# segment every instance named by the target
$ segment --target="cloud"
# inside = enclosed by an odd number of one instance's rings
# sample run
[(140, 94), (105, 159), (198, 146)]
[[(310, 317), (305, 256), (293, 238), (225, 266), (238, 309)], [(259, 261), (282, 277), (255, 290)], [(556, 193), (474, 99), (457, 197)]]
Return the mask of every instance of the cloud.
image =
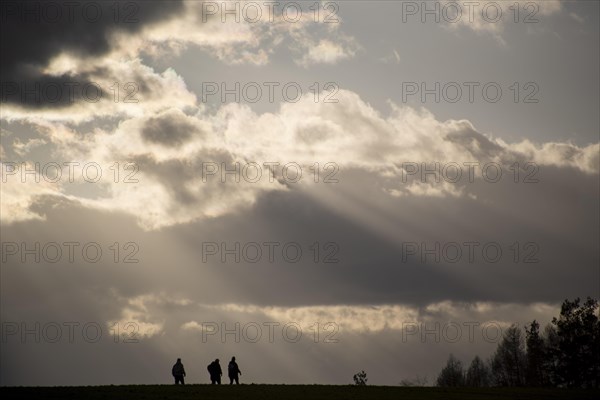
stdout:
[[(171, 108), (154, 115), (136, 117), (125, 120), (113, 131), (97, 130), (94, 135), (84, 136), (59, 124), (45, 122), (40, 129), (54, 151), (64, 160), (91, 160), (107, 166), (119, 160), (135, 163), (139, 168), (140, 183), (127, 185), (107, 182), (102, 186), (104, 195), (97, 199), (79, 198), (83, 205), (107, 210), (124, 211), (136, 216), (142, 225), (150, 229), (222, 215), (251, 207), (263, 192), (288, 190), (282, 167), (294, 163), (306, 173), (299, 186), (312, 185), (306, 174), (315, 162), (326, 163), (331, 161), (341, 170), (356, 168), (396, 182), (384, 189), (393, 196), (462, 196), (473, 199), (478, 197), (463, 187), (468, 177), (465, 172), (459, 182), (415, 181), (420, 175), (407, 172), (407, 164), (436, 163), (440, 164), (472, 162), (481, 165), (493, 162), (507, 169), (516, 162), (575, 169), (595, 176), (599, 171), (598, 143), (582, 147), (567, 143), (548, 143), (537, 145), (527, 140), (511, 144), (481, 133), (467, 120), (438, 121), (430, 112), (392, 104), (392, 112), (385, 118), (352, 92), (341, 90), (337, 93), (338, 103), (315, 103), (310, 95), (305, 95), (299, 102), (282, 104), (276, 113), (257, 114), (244, 105), (228, 103), (213, 113), (198, 108), (187, 114), (180, 109)], [(37, 196), (53, 189), (58, 196), (67, 195), (65, 184), (44, 188), (43, 192), (13, 189), (18, 183), (12, 178), (4, 187), (9, 196), (2, 200), (7, 210), (19, 210), (20, 215), (30, 215), (15, 203), (31, 205)], [(258, 180), (242, 177), (242, 171), (260, 175)], [(8, 213), (6, 221), (22, 220)], [(227, 169), (234, 171), (228, 180), (225, 173)], [(278, 168), (267, 167), (267, 163), (278, 163)], [(20, 151), (22, 144), (16, 142), (16, 151)]]
[(584, 24), (585, 22), (585, 18), (581, 17), (581, 16), (574, 12), (569, 13), (569, 15), (573, 20), (574, 20), (580, 24)]
[[(57, 184), (44, 182), (36, 182), (33, 180), (26, 180), (10, 184), (3, 182), (2, 198), (0, 202), (0, 209), (2, 217), (1, 224), (11, 224), (17, 222), (31, 220), (43, 220), (45, 216), (34, 211), (33, 207), (38, 199), (46, 195), (62, 197)], [(6, 171), (10, 171), (13, 167), (1, 162), (0, 164), (3, 174), (3, 179), (6, 175)], [(31, 170), (35, 168), (31, 163), (26, 167)]]
[[(484, 302), (464, 303), (449, 301), (431, 303), (421, 307), (393, 304), (383, 304), (375, 306), (351, 305), (331, 305), (300, 307), (275, 307), (238, 304), (200, 305), (201, 309), (217, 310), (224, 315), (231, 314), (241, 321), (273, 321), (283, 325), (292, 321), (306, 330), (315, 323), (324, 324), (331, 323), (337, 325), (341, 333), (375, 333), (385, 331), (404, 331), (417, 325), (430, 327), (437, 323), (452, 323), (460, 325), (467, 323), (475, 323), (479, 326), (495, 325), (505, 329), (515, 322), (522, 322), (536, 320), (549, 323), (559, 306), (558, 304), (540, 303), (525, 304)], [(196, 321), (188, 321), (180, 327), (185, 330), (206, 331), (211, 328)], [(510, 320), (516, 314), (520, 314), (519, 321)]]
[[(161, 58), (178, 53), (190, 46), (197, 46), (226, 63), (265, 65), (274, 51), (287, 43), (295, 52), (296, 61), (305, 66), (320, 63), (333, 64), (353, 56), (357, 47), (353, 38), (340, 32), (340, 23), (326, 24), (315, 21), (306, 9), (297, 20), (290, 21), (281, 10), (275, 12), (267, 6), (262, 5), (264, 17), (253, 23), (227, 17), (223, 23), (219, 12), (214, 15), (208, 12), (203, 1), (128, 2), (126, 6), (135, 9), (135, 22), (115, 20), (114, 11), (108, 3), (101, 3), (100, 19), (91, 23), (81, 16), (73, 22), (68, 21), (50, 22), (43, 18), (41, 24), (18, 13), (7, 13), (7, 22), (2, 24), (2, 44), (3, 58), (8, 61), (2, 64), (2, 88), (3, 118), (10, 120), (27, 120), (33, 118), (29, 111), (34, 110), (39, 118), (80, 122), (103, 116), (134, 116), (143, 112), (161, 111), (168, 107), (181, 107), (195, 104), (195, 96), (186, 89), (181, 80), (173, 70), (157, 72), (141, 62), (142, 57)], [(243, 9), (257, 2), (235, 2)], [(58, 8), (65, 7), (68, 2), (59, 2)], [(220, 3), (208, 2), (217, 5), (220, 10)]]
[[(169, 68), (159, 73), (144, 64), (138, 58), (116, 61), (106, 58), (94, 62), (92, 68), (87, 60), (68, 57), (63, 57), (63, 61), (67, 58), (76, 74), (89, 76), (89, 80), (82, 81), (74, 77), (67, 77), (63, 82), (49, 78), (39, 85), (41, 93), (35, 106), (27, 103), (9, 101), (3, 104), (3, 119), (10, 121), (52, 121), (70, 123), (82, 123), (108, 118), (117, 120), (129, 117), (157, 113), (172, 107), (183, 109), (196, 106), (196, 96), (188, 90), (182, 78), (173, 70)], [(56, 107), (50, 88), (56, 88), (56, 92), (61, 94), (62, 107)], [(23, 80), (15, 88), (18, 97), (20, 92), (26, 90), (27, 85), (36, 84)], [(52, 68), (64, 68), (53, 64)], [(30, 108), (36, 106), (36, 111), (32, 112)]]
[[(386, 192), (395, 197), (412, 196), (437, 197), (443, 198), (448, 196), (459, 197), (463, 196), (463, 190), (462, 188), (447, 182), (443, 182), (440, 184), (436, 184), (433, 182), (421, 182), (417, 180), (406, 186), (404, 190), (392, 189), (387, 189)], [(473, 194), (470, 198), (476, 198)]]
[[(92, 59), (108, 54), (114, 46), (113, 35), (120, 32), (130, 36), (140, 32), (142, 28), (177, 14), (181, 11), (183, 2), (177, 0), (168, 2), (159, 1), (155, 2), (139, 1), (131, 4), (135, 9), (135, 21), (122, 21), (114, 17), (114, 11), (108, 3), (95, 3), (93, 7), (97, 13), (97, 18), (89, 19), (88, 14), (81, 12), (74, 12), (73, 5), (65, 1), (54, 2), (55, 12), (60, 16), (55, 19), (47, 17), (38, 9), (37, 17), (27, 16), (25, 9), (15, 4), (7, 6), (1, 29), (3, 61), (1, 67), (4, 95), (3, 101), (17, 104), (29, 108), (63, 108), (71, 104), (71, 96), (67, 94), (56, 96), (53, 92), (52, 97), (56, 101), (36, 101), (44, 96), (45, 87), (49, 85), (64, 87), (75, 81), (83, 86), (93, 81), (95, 74), (76, 70), (60, 73), (44, 70), (54, 58), (67, 54), (72, 57), (84, 60)], [(21, 96), (21, 87), (34, 91), (34, 95)], [(13, 89), (7, 89), (7, 84), (17, 85), (19, 89), (13, 94)], [(76, 93), (75, 100), (81, 100), (81, 93)]]
[(315, 43), (306, 38), (302, 40), (304, 49), (302, 51), (304, 54), (301, 59), (297, 60), (297, 64), (307, 67), (317, 64), (335, 64), (342, 60), (354, 57), (359, 47), (351, 40), (346, 39), (344, 43), (322, 39)]
[(390, 54), (386, 55), (386, 56), (379, 59), (382, 63), (387, 64), (393, 63), (394, 64), (400, 64), (401, 60), (399, 52), (395, 49), (393, 49)]
[[(165, 146), (177, 147), (191, 138), (193, 134), (198, 133), (202, 137), (203, 132), (199, 132), (194, 124), (193, 119), (186, 116), (181, 111), (170, 109), (155, 117), (151, 117), (145, 121), (141, 134), (144, 139), (150, 142), (161, 144)], [(188, 122), (188, 118), (192, 120)]]
[(600, 143), (592, 144), (585, 147), (580, 147), (570, 143), (545, 143), (539, 146), (526, 139), (521, 142), (514, 145), (515, 152), (522, 154), (525, 158), (529, 158), (542, 165), (554, 165), (564, 167), (572, 167), (593, 174), (597, 174), (599, 170), (600, 160)]
[(15, 138), (13, 144), (13, 148), (16, 154), (20, 156), (24, 156), (28, 153), (33, 149), (45, 145), (47, 142), (43, 139), (39, 138), (31, 139), (24, 143), (18, 138)]
[[(140, 47), (150, 54), (163, 54), (166, 48), (178, 52), (189, 46), (198, 46), (228, 64), (243, 64), (266, 65), (272, 54), (286, 44), (294, 53), (296, 62), (305, 67), (320, 63), (333, 64), (354, 56), (359, 46), (354, 38), (343, 33), (341, 27), (343, 22), (341, 18), (330, 13), (328, 21), (315, 20), (315, 14), (305, 5), (301, 6), (301, 10), (298, 14), (295, 4), (290, 10), (289, 5), (273, 7), (269, 4), (250, 1), (235, 2), (233, 6), (238, 7), (237, 20), (233, 14), (225, 15), (223, 5), (213, 2), (209, 6), (203, 2), (186, 2), (186, 12), (177, 21), (173, 20), (157, 28), (153, 27), (145, 33), (143, 42)], [(256, 10), (251, 13), (248, 9)]]
[(125, 331), (124, 336), (128, 335), (137, 340), (139, 338), (143, 339), (152, 337), (164, 333), (165, 321), (161, 321), (155, 320), (153, 314), (162, 308), (167, 307), (184, 307), (192, 303), (190, 300), (183, 298), (176, 298), (168, 296), (164, 293), (153, 294), (145, 294), (130, 298), (125, 298), (113, 292), (118, 302), (125, 302), (126, 305), (122, 308), (120, 317), (118, 319), (107, 321), (107, 325), (108, 329), (115, 329), (116, 325), (120, 330)]
[(441, 0), (439, 9), (448, 9), (444, 12), (440, 12), (446, 28), (453, 30), (460, 28), (465, 28), (477, 33), (491, 35), (502, 45), (507, 45), (503, 35), (507, 26), (523, 24), (534, 25), (542, 19), (561, 12), (563, 8), (560, 0), (534, 1), (517, 5), (518, 10), (515, 9), (515, 4), (502, 1), (484, 0), (468, 5), (464, 3), (450, 0)]

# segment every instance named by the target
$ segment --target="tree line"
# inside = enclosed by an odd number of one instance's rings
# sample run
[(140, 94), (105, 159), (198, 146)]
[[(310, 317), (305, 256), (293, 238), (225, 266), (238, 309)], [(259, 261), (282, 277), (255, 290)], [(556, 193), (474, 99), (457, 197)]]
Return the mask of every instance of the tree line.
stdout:
[(488, 387), (492, 386), (513, 387), (522, 386), (541, 387), (600, 388), (600, 321), (598, 315), (598, 300), (589, 297), (582, 303), (578, 297), (574, 301), (565, 300), (562, 304), (559, 318), (554, 317), (541, 333), (539, 323), (535, 320), (525, 327), (525, 332), (514, 323), (504, 334), (493, 355), (486, 362), (477, 355), (466, 370), (461, 361), (451, 354), (446, 364), (437, 377), (437, 386), (446, 387)]

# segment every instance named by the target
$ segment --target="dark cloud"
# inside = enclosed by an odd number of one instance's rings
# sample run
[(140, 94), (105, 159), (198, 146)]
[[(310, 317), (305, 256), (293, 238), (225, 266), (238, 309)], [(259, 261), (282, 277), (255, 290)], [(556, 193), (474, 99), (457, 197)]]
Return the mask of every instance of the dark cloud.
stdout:
[[(342, 213), (344, 206), (334, 201), (328, 205), (315, 200), (324, 189), (315, 187), (314, 192), (295, 189), (287, 191), (266, 193), (258, 198), (257, 203), (244, 215), (233, 211), (228, 215), (170, 227), (157, 232), (145, 232), (136, 227), (117, 228), (133, 218), (114, 218), (114, 224), (95, 212), (38, 205), (36, 211), (47, 216), (47, 221), (15, 223), (16, 230), (8, 231), (3, 240), (28, 243), (35, 239), (61, 242), (69, 240), (68, 234), (50, 231), (60, 220), (61, 232), (72, 231), (72, 237), (80, 237), (81, 227), (104, 226), (107, 231), (128, 232), (140, 245), (138, 272), (144, 271), (144, 281), (130, 280), (125, 275), (114, 280), (106, 276), (106, 286), (119, 288), (126, 295), (173, 290), (204, 303), (233, 303), (287, 306), (327, 304), (410, 304), (421, 306), (439, 301), (558, 302), (567, 297), (583, 296), (597, 292), (599, 258), (597, 252), (599, 211), (593, 195), (598, 191), (597, 177), (570, 169), (546, 168), (540, 174), (540, 184), (515, 184), (510, 176), (497, 183), (476, 182), (470, 190), (477, 198), (393, 197), (378, 189), (372, 174), (354, 171), (340, 175), (340, 183), (330, 190), (348, 199), (356, 199), (361, 218)], [(478, 251), (475, 262), (468, 262), (465, 255), (458, 263), (434, 262), (431, 256), (423, 263), (418, 256), (404, 261), (402, 243), (413, 242), (433, 247), (435, 242), (469, 242), (499, 243), (504, 255), (500, 262), (486, 262)], [(140, 169), (154, 174), (177, 201), (171, 207), (192, 210), (197, 203), (199, 194), (186, 189), (200, 173), (198, 165), (185, 165), (137, 159)], [(231, 249), (236, 244), (278, 242), (276, 261), (236, 262), (229, 255), (223, 263), (219, 254), (202, 262), (202, 245), (206, 242), (224, 243)], [(309, 247), (318, 242), (321, 246), (334, 241), (340, 248), (334, 253), (339, 263), (323, 263), (322, 258), (328, 252), (322, 249), (319, 262), (314, 263)], [(519, 262), (513, 262), (514, 253), (509, 248), (516, 243), (535, 242), (539, 247), (535, 255), (537, 263), (521, 262), (528, 251), (522, 247)], [(297, 242), (305, 253), (300, 262), (294, 263), (282, 259), (282, 245)], [(228, 190), (228, 185), (212, 184), (201, 194), (215, 201)], [(90, 275), (82, 269), (79, 284), (101, 286), (98, 275)], [(2, 271), (9, 282), (21, 282), (16, 268), (11, 274)], [(371, 185), (372, 189), (370, 202), (359, 201), (361, 193)], [(54, 279), (69, 272), (65, 269), (55, 268)], [(95, 232), (88, 235), (90, 240), (102, 234)], [(557, 192), (556, 187), (569, 188)]]
[[(188, 207), (204, 201), (208, 202), (212, 199), (218, 198), (225, 195), (228, 189), (226, 185), (214, 184), (207, 184), (201, 182), (203, 163), (213, 162), (218, 164), (225, 163), (232, 166), (234, 160), (233, 156), (228, 152), (224, 150), (218, 150), (212, 151), (206, 150), (197, 154), (196, 158), (192, 160), (186, 160), (172, 159), (164, 161), (159, 161), (151, 154), (140, 155), (131, 158), (134, 163), (138, 165), (141, 171), (159, 182), (171, 195), (175, 201), (175, 207)], [(196, 190), (198, 185), (203, 185), (203, 191), (193, 190), (194, 184)]]
[[(93, 82), (88, 74), (66, 74), (59, 76), (51, 76), (44, 73), (43, 69), (52, 58), (62, 53), (67, 53), (83, 58), (105, 54), (112, 48), (111, 34), (118, 31), (128, 34), (137, 33), (144, 27), (176, 16), (182, 9), (183, 2), (179, 0), (165, 1), (125, 1), (119, 2), (97, 1), (73, 1), (62, 0), (50, 2), (28, 1), (2, 1), (0, 12), (0, 50), (1, 58), (0, 69), (2, 102), (13, 103), (32, 108), (47, 108), (65, 107), (87, 95), (93, 98), (96, 94), (83, 92), (81, 88), (91, 86)], [(79, 85), (74, 97), (69, 95), (69, 88), (75, 88)], [(62, 89), (61, 95), (56, 94), (57, 87)]]
[[(36, 243), (77, 241), (99, 243), (106, 252), (101, 262), (49, 263), (22, 262), (15, 256), (2, 265), (2, 322), (92, 322), (104, 324), (104, 339), (96, 344), (83, 342), (80, 336), (75, 344), (20, 344), (14, 335), (2, 355), (2, 384), (103, 384), (168, 382), (162, 371), (182, 356), (193, 382), (201, 382), (207, 359), (234, 353), (245, 366), (243, 382), (346, 382), (356, 370), (328, 371), (328, 360), (373, 371), (374, 382), (396, 384), (394, 373), (413, 379), (415, 368), (422, 374), (435, 374), (450, 351), (468, 361), (474, 354), (485, 355), (493, 351), (494, 344), (471, 343), (441, 344), (402, 342), (402, 332), (389, 330), (373, 334), (340, 331), (340, 345), (315, 346), (309, 331), (299, 344), (211, 342), (202, 345), (199, 332), (181, 331), (181, 325), (190, 321), (226, 321), (230, 330), (244, 316), (186, 306), (150, 305), (142, 318), (164, 324), (164, 333), (131, 345), (115, 344), (106, 323), (119, 318), (130, 297), (162, 293), (192, 300), (193, 304), (250, 304), (273, 306), (403, 304), (420, 308), (439, 302), (560, 303), (563, 299), (596, 294), (598, 287), (598, 236), (597, 177), (571, 168), (541, 168), (539, 184), (515, 184), (510, 177), (496, 184), (477, 182), (469, 189), (478, 199), (459, 198), (391, 197), (378, 187), (381, 179), (371, 173), (346, 170), (329, 190), (315, 186), (306, 191), (292, 186), (289, 191), (265, 193), (247, 213), (205, 219), (148, 232), (138, 227), (132, 215), (87, 209), (72, 202), (48, 197), (40, 198), (34, 209), (47, 220), (18, 222), (3, 230), (3, 242)], [(401, 262), (402, 242), (468, 241), (495, 241), (505, 245), (533, 240), (539, 244), (539, 263), (462, 263)], [(202, 242), (225, 243), (231, 250), (236, 242), (298, 242), (309, 256), (297, 263), (261, 261), (257, 263), (226, 261), (214, 257), (205, 263), (202, 259)], [(170, 190), (182, 190), (197, 172), (192, 165), (165, 164), (148, 159), (140, 170), (150, 170)], [(308, 247), (315, 243), (338, 242), (337, 264), (314, 263)], [(134, 241), (139, 247), (136, 264), (114, 263), (109, 246)], [(324, 203), (319, 196), (327, 192), (357, 203), (359, 212), (345, 214), (343, 202)], [(286, 363), (291, 360), (318, 372), (299, 378)], [(492, 318), (523, 322), (524, 315), (501, 316), (494, 312)], [(344, 354), (351, 347), (369, 353), (369, 358)], [(184, 193), (176, 194), (180, 207), (190, 207)], [(379, 341), (385, 344), (385, 351), (367, 344)], [(96, 360), (93, 374), (86, 366), (90, 359)], [(55, 372), (77, 366), (72, 375)], [(442, 313), (437, 321), (458, 320)], [(370, 201), (364, 201), (364, 190), (370, 190)], [(376, 364), (359, 364), (372, 357)], [(259, 324), (272, 318), (254, 318)], [(403, 358), (388, 357), (401, 351)]]
[(176, 147), (184, 143), (196, 133), (201, 133), (195, 125), (188, 121), (183, 113), (167, 113), (156, 117), (151, 117), (145, 122), (141, 132), (144, 139), (150, 142), (161, 144), (168, 147)]

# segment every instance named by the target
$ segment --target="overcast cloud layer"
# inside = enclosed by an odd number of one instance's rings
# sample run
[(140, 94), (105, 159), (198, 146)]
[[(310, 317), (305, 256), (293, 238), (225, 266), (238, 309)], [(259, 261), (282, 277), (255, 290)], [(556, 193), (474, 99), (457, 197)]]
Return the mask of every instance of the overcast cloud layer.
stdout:
[[(170, 383), (169, 368), (177, 357), (183, 358), (190, 382), (206, 382), (204, 367), (211, 359), (237, 356), (245, 383), (350, 383), (353, 373), (365, 369), (372, 384), (398, 384), (402, 379), (428, 376), (431, 383), (450, 352), (467, 362), (476, 354), (487, 357), (495, 348), (500, 332), (512, 323), (549, 322), (565, 298), (600, 296), (599, 207), (600, 141), (598, 135), (598, 3), (547, 1), (523, 4), (518, 16), (509, 7), (513, 2), (480, 2), (479, 7), (501, 10), (503, 18), (493, 23), (478, 7), (472, 19), (421, 21), (421, 14), (401, 3), (354, 1), (331, 2), (303, 4), (301, 16), (288, 7), (259, 8), (252, 2), (230, 2), (256, 23), (223, 14), (218, 2), (160, 1), (78, 3), (72, 20), (67, 17), (68, 4), (58, 1), (63, 17), (56, 21), (24, 15), (16, 2), (2, 3), (1, 26), (1, 257), (2, 385), (56, 385)], [(425, 96), (407, 94), (407, 90), (435, 87), (436, 82), (451, 91)], [(491, 83), (502, 90), (502, 98), (493, 103), (480, 89)], [(92, 7), (101, 14), (92, 22), (80, 12)], [(464, 92), (460, 101), (448, 101), (458, 85)], [(469, 81), (476, 98), (467, 100)], [(444, 11), (450, 2), (433, 3)], [(258, 86), (263, 96), (253, 101)]]

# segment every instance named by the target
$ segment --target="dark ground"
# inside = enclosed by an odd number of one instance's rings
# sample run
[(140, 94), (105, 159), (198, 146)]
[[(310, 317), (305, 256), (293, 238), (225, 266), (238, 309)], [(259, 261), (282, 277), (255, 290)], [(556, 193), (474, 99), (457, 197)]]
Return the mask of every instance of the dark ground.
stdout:
[(142, 400), (192, 399), (197, 400), (217, 399), (222, 400), (234, 399), (267, 400), (271, 399), (284, 400), (301, 400), (312, 399), (335, 400), (356, 400), (363, 399), (384, 400), (388, 399), (425, 400), (433, 399), (446, 400), (461, 400), (482, 399), (486, 400), (553, 399), (577, 400), (600, 399), (600, 391), (526, 388), (492, 388), (480, 389), (468, 388), (448, 389), (440, 388), (377, 386), (358, 387), (349, 385), (345, 386), (315, 385), (252, 385), (233, 386), (189, 385), (184, 386), (162, 385), (97, 386), (79, 387), (1, 387), (0, 391), (3, 399), (53, 399), (94, 400), (102, 399), (111, 400), (119, 400), (123, 399)]

